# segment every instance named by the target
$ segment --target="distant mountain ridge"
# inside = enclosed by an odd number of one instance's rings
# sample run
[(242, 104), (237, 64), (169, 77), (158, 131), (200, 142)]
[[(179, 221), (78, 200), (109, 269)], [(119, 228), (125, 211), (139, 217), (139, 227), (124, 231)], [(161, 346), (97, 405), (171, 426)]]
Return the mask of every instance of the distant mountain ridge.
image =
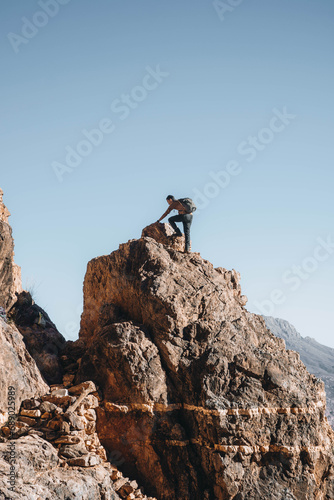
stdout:
[(325, 384), (327, 399), (327, 409), (326, 414), (330, 423), (334, 428), (334, 349), (319, 343), (314, 339), (310, 337), (302, 337), (297, 331), (294, 326), (287, 321), (282, 319), (265, 316), (263, 316), (267, 327), (275, 335), (285, 341), (287, 349), (293, 350), (298, 352), (302, 361), (310, 372), (323, 380)]

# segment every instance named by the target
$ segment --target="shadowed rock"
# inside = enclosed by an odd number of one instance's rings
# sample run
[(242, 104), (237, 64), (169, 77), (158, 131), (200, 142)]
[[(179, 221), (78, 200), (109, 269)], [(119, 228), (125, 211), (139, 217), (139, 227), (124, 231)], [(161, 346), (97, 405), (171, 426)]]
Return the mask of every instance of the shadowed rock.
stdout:
[(29, 292), (24, 291), (17, 295), (17, 300), (8, 313), (8, 317), (12, 319), (23, 336), (25, 343), (30, 354), (35, 360), (38, 367), (48, 384), (54, 384), (62, 381), (63, 371), (60, 359), (61, 355), (66, 343), (65, 339), (60, 333), (45, 311), (34, 302)]

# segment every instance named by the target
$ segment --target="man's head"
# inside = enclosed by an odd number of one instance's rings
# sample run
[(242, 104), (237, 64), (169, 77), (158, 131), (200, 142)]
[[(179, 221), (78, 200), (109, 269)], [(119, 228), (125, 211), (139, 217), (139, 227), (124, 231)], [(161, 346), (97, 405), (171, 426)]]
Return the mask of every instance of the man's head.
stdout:
[(175, 202), (175, 197), (172, 195), (168, 195), (166, 198), (168, 204), (171, 205), (174, 200)]

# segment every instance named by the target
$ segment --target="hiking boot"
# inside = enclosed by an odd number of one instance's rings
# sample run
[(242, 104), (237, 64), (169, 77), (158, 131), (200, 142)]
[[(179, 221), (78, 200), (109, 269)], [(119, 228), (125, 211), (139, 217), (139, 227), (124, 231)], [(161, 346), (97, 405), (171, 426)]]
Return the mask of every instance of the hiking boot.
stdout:
[(170, 238), (173, 239), (179, 238), (183, 236), (182, 233), (178, 234), (179, 233), (175, 233), (171, 235)]

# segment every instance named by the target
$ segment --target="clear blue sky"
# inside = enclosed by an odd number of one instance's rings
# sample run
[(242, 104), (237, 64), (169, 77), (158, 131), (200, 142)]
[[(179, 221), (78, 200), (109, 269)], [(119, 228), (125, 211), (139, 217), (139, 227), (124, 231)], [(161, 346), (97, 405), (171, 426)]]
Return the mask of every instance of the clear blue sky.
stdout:
[[(119, 244), (140, 236), (142, 228), (157, 219), (166, 208), (166, 194), (194, 197), (199, 205), (192, 227), (192, 248), (215, 265), (241, 271), (243, 292), (249, 297), (248, 309), (283, 318), (294, 324), (300, 333), (334, 347), (333, 323), (334, 253), (332, 246), (319, 248), (317, 239), (334, 238), (333, 217), (333, 102), (334, 4), (332, 0), (243, 0), (238, 6), (214, 8), (213, 1), (101, 0), (2, 0), (0, 9), (1, 103), (1, 185), (11, 218), (16, 247), (16, 261), (22, 268), (24, 287), (34, 287), (36, 301), (45, 308), (66, 338), (77, 339), (82, 302), (82, 285), (88, 260), (117, 250)], [(90, 136), (96, 145), (91, 145), (84, 136), (101, 125), (105, 132)], [(78, 148), (85, 156), (66, 158), (67, 153)], [(219, 185), (212, 175), (227, 181)]]

